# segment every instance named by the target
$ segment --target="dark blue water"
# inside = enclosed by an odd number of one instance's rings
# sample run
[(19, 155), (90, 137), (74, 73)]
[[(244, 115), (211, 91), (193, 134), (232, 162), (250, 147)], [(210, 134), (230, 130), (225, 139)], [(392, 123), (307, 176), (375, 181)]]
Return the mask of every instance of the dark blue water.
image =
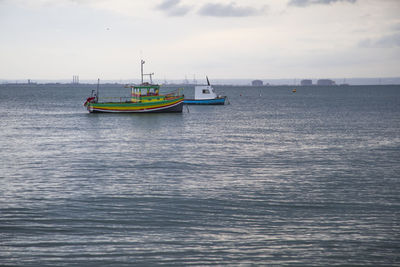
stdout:
[[(297, 93), (292, 93), (290, 87), (216, 87), (228, 95), (230, 106), (191, 106), (181, 114), (88, 114), (82, 104), (95, 86), (46, 85), (24, 86), (1, 85), (0, 93), (0, 265), (17, 266), (102, 266), (163, 265), (294, 265), (317, 266), (332, 265), (391, 266), (400, 264), (400, 86), (338, 87), (331, 88), (313, 87), (298, 88)], [(117, 86), (102, 86), (100, 94), (107, 95), (123, 91)]]

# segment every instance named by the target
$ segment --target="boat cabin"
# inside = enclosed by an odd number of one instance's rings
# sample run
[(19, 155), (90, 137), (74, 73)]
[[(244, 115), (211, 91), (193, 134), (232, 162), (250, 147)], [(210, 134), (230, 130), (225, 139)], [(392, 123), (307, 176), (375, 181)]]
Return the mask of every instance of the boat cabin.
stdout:
[(195, 100), (200, 100), (213, 99), (217, 98), (217, 94), (215, 93), (214, 88), (210, 85), (203, 85), (199, 86), (195, 86)]
[(131, 102), (147, 102), (158, 101), (166, 98), (159, 95), (160, 85), (144, 84), (142, 85), (136, 86), (132, 86), (131, 89)]

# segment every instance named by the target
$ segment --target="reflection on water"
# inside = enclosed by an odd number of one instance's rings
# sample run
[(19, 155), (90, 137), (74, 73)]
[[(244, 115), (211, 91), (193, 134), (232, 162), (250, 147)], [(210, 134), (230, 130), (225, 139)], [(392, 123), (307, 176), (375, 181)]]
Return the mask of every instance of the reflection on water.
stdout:
[(288, 87), (266, 87), (260, 97), (259, 89), (244, 87), (224, 88), (232, 104), (224, 106), (191, 106), (181, 114), (88, 114), (82, 105), (86, 96), (91, 90), (90, 86), (42, 86), (28, 89), (21, 87), (9, 87), (2, 85), (0, 89), (0, 156), (1, 160), (0, 171), (0, 264), (5, 265), (153, 265), (157, 264), (238, 265), (334, 265), (396, 265), (400, 262), (398, 241), (400, 210), (399, 192), (400, 154), (400, 88), (388, 86), (335, 88), (329, 91), (319, 87), (303, 88), (294, 95)]

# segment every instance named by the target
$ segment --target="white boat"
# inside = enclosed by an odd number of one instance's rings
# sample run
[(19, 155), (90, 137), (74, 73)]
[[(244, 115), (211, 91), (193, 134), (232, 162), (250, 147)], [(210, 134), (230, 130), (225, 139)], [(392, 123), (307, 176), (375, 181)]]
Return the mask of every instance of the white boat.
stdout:
[(217, 95), (214, 89), (210, 84), (208, 77), (206, 77), (207, 81), (207, 85), (203, 85), (195, 86), (195, 92), (194, 99), (184, 99), (184, 104), (201, 105), (224, 105), (225, 103), (226, 96), (223, 96)]

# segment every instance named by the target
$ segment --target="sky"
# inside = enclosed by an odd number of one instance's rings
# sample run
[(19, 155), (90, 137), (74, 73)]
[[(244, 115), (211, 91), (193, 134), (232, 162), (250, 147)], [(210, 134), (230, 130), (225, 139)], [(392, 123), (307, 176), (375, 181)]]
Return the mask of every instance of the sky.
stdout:
[(68, 79), (77, 74), (81, 80), (98, 78), (111, 80), (140, 79), (140, 58), (145, 60), (145, 73), (155, 73), (154, 77), (160, 79), (201, 79), (206, 75), (216, 79), (252, 78), (256, 79), (307, 78), (396, 77), (400, 75), (400, 0), (140, 0), (0, 0), (0, 79)]

